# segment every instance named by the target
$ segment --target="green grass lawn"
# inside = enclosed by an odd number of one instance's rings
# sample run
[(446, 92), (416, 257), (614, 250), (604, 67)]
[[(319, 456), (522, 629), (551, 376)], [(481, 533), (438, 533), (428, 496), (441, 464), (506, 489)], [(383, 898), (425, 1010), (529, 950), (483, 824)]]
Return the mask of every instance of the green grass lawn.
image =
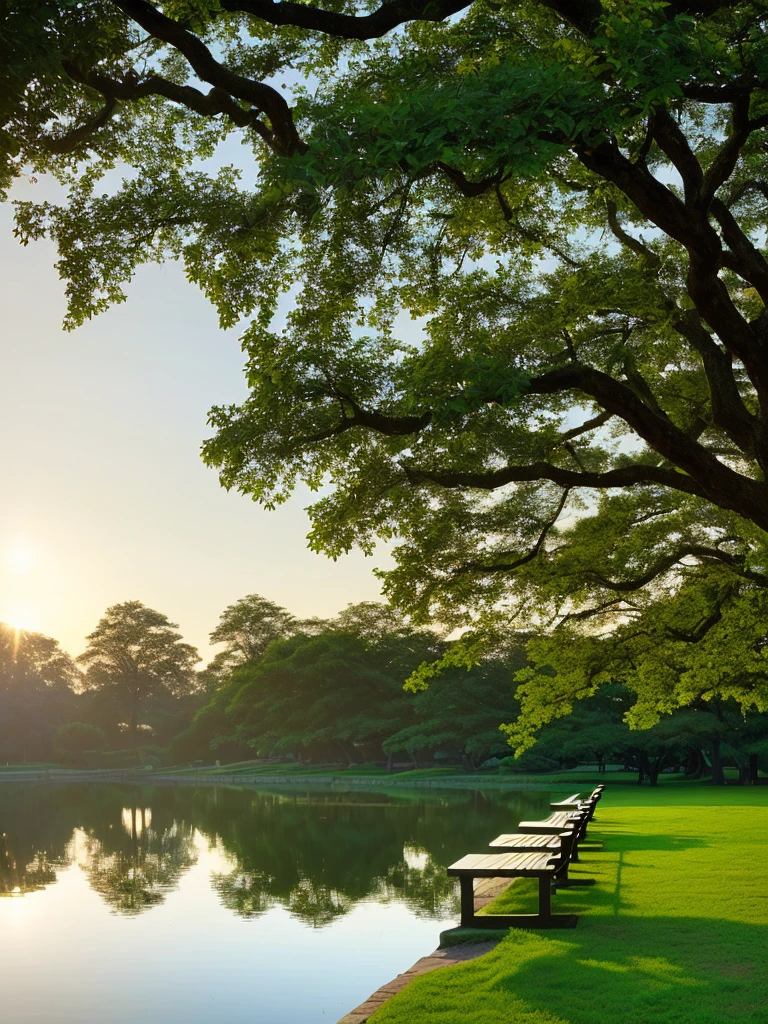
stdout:
[[(589, 836), (604, 843), (603, 849), (586, 850), (574, 873), (598, 879), (595, 888), (560, 890), (553, 899), (553, 910), (581, 914), (577, 929), (557, 932), (510, 930), (492, 952), (476, 960), (419, 977), (371, 1018), (372, 1024), (658, 1024), (767, 1024), (768, 1012), (768, 788), (711, 789), (701, 785), (677, 785), (654, 790), (619, 787), (605, 791)], [(518, 882), (487, 909), (498, 912), (531, 912), (536, 909), (533, 885), (526, 880)], [(478, 837), (477, 852), (493, 836)]]

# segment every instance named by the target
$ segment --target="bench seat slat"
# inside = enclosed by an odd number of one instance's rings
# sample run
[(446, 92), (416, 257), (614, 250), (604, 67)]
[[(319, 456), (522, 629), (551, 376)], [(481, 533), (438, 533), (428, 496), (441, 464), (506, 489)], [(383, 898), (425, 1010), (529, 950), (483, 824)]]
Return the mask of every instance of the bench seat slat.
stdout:
[(525, 873), (549, 873), (555, 870), (557, 859), (556, 851), (516, 853), (468, 854), (447, 868), (448, 875), (471, 875), (478, 877), (506, 876)]
[(513, 834), (501, 834), (488, 845), (495, 849), (548, 848), (557, 851), (560, 847), (560, 837), (547, 834), (515, 833)]

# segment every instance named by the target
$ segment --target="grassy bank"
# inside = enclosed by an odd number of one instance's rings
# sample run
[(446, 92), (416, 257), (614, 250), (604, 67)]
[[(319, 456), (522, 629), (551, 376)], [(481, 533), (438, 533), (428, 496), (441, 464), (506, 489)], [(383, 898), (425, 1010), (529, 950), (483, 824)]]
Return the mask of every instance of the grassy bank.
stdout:
[[(563, 791), (587, 790), (599, 783), (606, 783), (612, 787), (634, 787), (637, 783), (637, 773), (616, 770), (600, 773), (594, 768), (584, 767), (553, 773), (530, 775), (500, 772), (496, 768), (468, 773), (457, 767), (435, 767), (389, 771), (373, 765), (357, 765), (347, 768), (284, 763), (268, 765), (251, 760), (228, 765), (193, 767), (187, 766), (148, 768), (150, 767), (92, 769), (56, 764), (32, 764), (0, 765), (0, 781), (11, 781), (16, 777), (44, 777), (50, 781), (66, 781), (71, 774), (81, 781), (119, 774), (131, 778), (192, 784), (249, 785), (286, 785), (297, 784), (342, 786), (408, 787), (496, 789), (536, 788)], [(688, 783), (680, 775), (664, 774), (659, 777), (659, 787), (693, 786), (698, 790), (702, 783)], [(737, 782), (736, 769), (725, 769), (726, 781)]]
[[(618, 786), (607, 791), (590, 832), (605, 845), (602, 849), (585, 852), (578, 872), (598, 879), (595, 888), (557, 892), (555, 910), (582, 914), (576, 930), (558, 933), (510, 931), (492, 952), (474, 961), (418, 978), (373, 1016), (370, 1024), (723, 1024), (765, 1024), (768, 1001), (768, 894), (766, 890), (765, 844), (768, 833), (768, 789), (715, 789), (688, 785), (649, 790)], [(536, 906), (531, 884), (520, 881), (487, 909), (499, 912), (532, 912)], [(478, 850), (490, 837), (478, 837)]]

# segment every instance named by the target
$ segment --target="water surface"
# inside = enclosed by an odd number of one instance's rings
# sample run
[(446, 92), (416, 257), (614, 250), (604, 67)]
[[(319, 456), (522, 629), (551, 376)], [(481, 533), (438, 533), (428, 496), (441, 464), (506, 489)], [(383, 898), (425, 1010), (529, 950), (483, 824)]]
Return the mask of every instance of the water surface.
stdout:
[(393, 791), (382, 792), (271, 792), (215, 787), (48, 786), (28, 787), (0, 786), (0, 983), (3, 1024), (332, 1024), (385, 982), (434, 948), (441, 930), (458, 920), (458, 893), (443, 869), (464, 853), (480, 850), (497, 834), (548, 809), (546, 792)]

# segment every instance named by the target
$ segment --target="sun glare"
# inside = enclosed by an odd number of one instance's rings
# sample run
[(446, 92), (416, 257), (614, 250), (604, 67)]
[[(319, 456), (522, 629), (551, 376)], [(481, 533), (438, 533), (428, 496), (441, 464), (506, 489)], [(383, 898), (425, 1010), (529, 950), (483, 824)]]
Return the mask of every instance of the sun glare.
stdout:
[(4, 609), (0, 612), (0, 621), (7, 623), (10, 627), (18, 632), (30, 632), (34, 631), (34, 616), (28, 607), (17, 606)]

